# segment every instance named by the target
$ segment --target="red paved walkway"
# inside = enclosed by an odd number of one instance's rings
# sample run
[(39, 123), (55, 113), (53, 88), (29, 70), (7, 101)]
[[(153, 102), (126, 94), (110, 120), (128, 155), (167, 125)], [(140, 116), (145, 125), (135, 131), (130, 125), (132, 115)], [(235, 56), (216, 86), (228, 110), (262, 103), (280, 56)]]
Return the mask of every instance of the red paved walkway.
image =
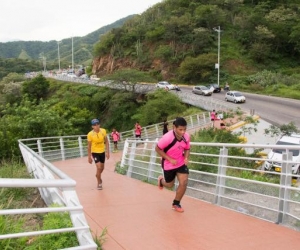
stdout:
[(156, 249), (161, 250), (195, 250), (280, 250), (284, 249), (295, 250), (300, 250), (300, 233), (282, 226), (271, 223), (229, 210), (185, 196), (181, 202), (186, 212), (180, 213), (171, 210), (171, 203), (174, 197), (174, 193), (167, 190), (160, 191), (156, 186), (132, 179), (114, 172), (115, 164), (121, 159), (121, 153), (111, 154), (111, 159), (107, 161), (103, 176), (103, 190), (96, 190), (95, 166), (87, 163), (87, 157), (53, 163), (77, 182), (76, 191), (84, 208), (85, 214), (93, 233), (100, 234), (105, 227), (108, 231), (106, 241), (103, 246), (105, 250), (117, 250), (121, 249), (136, 250)]

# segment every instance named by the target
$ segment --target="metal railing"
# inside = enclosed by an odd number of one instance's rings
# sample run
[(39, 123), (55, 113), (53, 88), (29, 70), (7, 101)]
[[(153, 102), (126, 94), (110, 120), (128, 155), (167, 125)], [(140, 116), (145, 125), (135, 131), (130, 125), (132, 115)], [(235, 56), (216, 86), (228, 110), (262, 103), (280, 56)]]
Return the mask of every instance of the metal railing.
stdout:
[[(300, 162), (292, 162), (292, 154), (290, 151), (295, 149), (299, 150), (298, 146), (247, 144), (207, 143), (198, 143), (192, 142), (191, 146), (190, 161), (189, 165), (190, 171), (187, 191), (187, 195), (233, 210), (238, 211), (265, 220), (284, 225), (293, 229), (300, 230), (300, 189), (292, 185), (299, 176), (292, 173), (291, 168), (292, 164), (300, 164)], [(134, 140), (127, 140), (123, 152), (121, 167), (127, 170), (127, 176), (133, 178), (156, 184), (158, 176), (162, 174), (160, 159), (155, 151), (157, 140), (147, 140), (142, 143)], [(285, 152), (282, 159), (282, 172), (276, 172), (265, 171), (263, 168), (264, 162), (270, 159), (260, 157), (260, 152), (266, 153), (272, 149), (280, 149), (284, 148)], [(246, 151), (252, 151), (251, 155)]]
[(34, 179), (23, 179), (1, 178), (0, 187), (5, 188), (15, 188), (19, 187), (26, 188), (31, 187), (38, 188), (45, 203), (49, 206), (53, 204), (57, 204), (61, 207), (34, 208), (20, 209), (9, 209), (0, 211), (0, 215), (14, 215), (35, 214), (57, 212), (68, 212), (73, 225), (73, 227), (69, 227), (49, 230), (42, 230), (27, 232), (6, 234), (0, 235), (0, 240), (5, 239), (43, 235), (48, 234), (68, 232), (75, 232), (77, 236), (79, 246), (75, 246), (67, 249), (97, 249), (97, 246), (94, 241), (90, 231), (90, 228), (85, 218), (83, 208), (79, 201), (75, 188), (76, 182), (69, 177), (27, 146), (20, 141), (19, 142), (19, 146), (28, 171)]
[[(232, 110), (236, 109), (236, 105), (232, 103), (221, 101), (214, 98), (210, 98), (199, 95), (183, 92), (185, 91), (171, 91), (171, 93), (176, 94), (184, 103), (189, 104), (193, 106), (201, 108), (205, 110), (212, 111), (213, 109), (218, 110)], [(73, 78), (63, 75), (52, 75), (47, 72), (43, 72), (43, 76), (53, 78), (60, 81), (66, 81), (76, 83), (80, 83), (99, 86), (100, 87), (107, 87), (117, 89), (125, 89), (125, 87), (127, 91), (133, 91), (133, 85), (129, 84), (126, 86), (123, 84), (119, 84), (115, 82), (109, 80), (103, 81), (97, 81), (89, 79), (83, 79), (79, 77)], [(137, 84), (135, 91), (147, 92), (155, 90), (155, 84)], [(250, 110), (245, 110), (246, 112), (250, 112)]]
[[(70, 159), (74, 158), (87, 156), (87, 135), (77, 135), (75, 136), (51, 137), (36, 138), (24, 139), (20, 140), (23, 144), (27, 146), (41, 157), (50, 162)], [(187, 122), (189, 131), (194, 131), (206, 126), (210, 126), (211, 124), (209, 114), (210, 113), (206, 112), (204, 113), (187, 116), (185, 118)], [(163, 123), (146, 126), (142, 128), (142, 140), (146, 139), (153, 139), (161, 137), (163, 128)], [(120, 141), (118, 142), (118, 146), (119, 150), (123, 150), (126, 139), (134, 139), (135, 135), (133, 130), (129, 130), (120, 133)], [(110, 142), (110, 151), (113, 151), (114, 146), (111, 138), (108, 133), (108, 138)], [(170, 120), (169, 123), (171, 129), (173, 121)]]
[[(15, 187), (33, 187), (38, 188), (41, 196), (48, 207), (47, 208), (14, 209), (4, 210), (0, 210), (0, 215), (14, 215), (34, 213), (65, 212), (69, 212), (72, 223), (74, 227), (68, 228), (29, 232), (1, 235), (0, 239), (34, 236), (53, 233), (70, 232), (76, 232), (80, 246), (70, 249), (96, 249), (90, 230), (84, 215), (83, 208), (79, 202), (75, 188), (76, 182), (50, 163), (51, 162), (87, 156), (87, 135), (78, 135), (76, 136), (51, 137), (23, 139), (19, 140), (19, 146), (26, 166), (33, 179), (1, 179), (0, 187), (8, 188)], [(196, 130), (211, 124), (209, 112), (185, 117), (188, 124), (189, 130)], [(161, 137), (163, 128), (161, 123), (143, 127), (142, 138), (156, 138)], [(120, 133), (121, 139), (119, 143), (119, 149), (123, 149), (126, 139), (134, 138), (134, 130), (131, 130)], [(49, 207), (51, 204), (57, 204), (62, 207)], [(110, 149), (113, 150), (113, 143), (110, 141)], [(168, 122), (172, 124), (173, 120)]]

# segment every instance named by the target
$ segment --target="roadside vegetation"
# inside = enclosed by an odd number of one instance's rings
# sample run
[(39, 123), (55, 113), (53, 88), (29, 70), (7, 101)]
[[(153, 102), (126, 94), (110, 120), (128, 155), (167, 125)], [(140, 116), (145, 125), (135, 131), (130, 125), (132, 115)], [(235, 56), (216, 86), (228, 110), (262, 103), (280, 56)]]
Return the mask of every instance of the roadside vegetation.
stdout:
[[(220, 85), (224, 86), (227, 81), (231, 88), (237, 90), (300, 99), (299, 88), (299, 56), (300, 52), (299, 39), (299, 24), (300, 12), (298, 4), (293, 0), (285, 1), (247, 1), (233, 0), (224, 2), (219, 0), (199, 1), (166, 0), (153, 6), (143, 13), (134, 17), (126, 22), (122, 27), (114, 29), (105, 34), (94, 47), (94, 72), (101, 76), (126, 68), (134, 68), (148, 72), (157, 80), (167, 80), (175, 83), (198, 84), (217, 83), (217, 70), (214, 64), (218, 62), (218, 34), (215, 30), (220, 26)], [(113, 65), (108, 73), (106, 69), (109, 65)], [(107, 62), (99, 65), (100, 60)]]
[[(149, 94), (137, 92), (134, 88), (137, 82), (129, 82), (130, 90), (121, 91), (82, 84), (78, 84), (48, 80), (41, 75), (35, 78), (25, 80), (21, 74), (11, 73), (0, 82), (0, 141), (0, 177), (5, 178), (31, 178), (22, 160), (18, 144), (18, 139), (66, 135), (87, 134), (90, 129), (90, 120), (95, 117), (100, 118), (102, 127), (110, 131), (114, 126), (120, 131), (132, 129), (137, 118), (143, 126), (161, 122), (167, 117), (173, 117), (202, 112), (196, 108), (190, 108), (181, 102), (176, 95), (163, 91), (159, 91)], [(71, 226), (71, 221), (68, 213), (50, 213), (46, 214), (38, 214), (11, 216), (0, 216), (0, 230), (1, 234), (51, 229)], [(75, 233), (45, 235), (37, 237), (25, 237), (0, 241), (0, 249), (56, 249), (69, 247), (78, 244)], [(45, 206), (37, 189), (31, 188), (0, 188), (1, 209), (41, 207)], [(106, 238), (107, 228), (100, 232), (94, 232), (94, 240), (100, 250)], [(115, 85), (126, 76), (126, 72), (116, 79)], [(152, 116), (147, 115), (153, 111)], [(131, 76), (135, 73), (129, 72)]]

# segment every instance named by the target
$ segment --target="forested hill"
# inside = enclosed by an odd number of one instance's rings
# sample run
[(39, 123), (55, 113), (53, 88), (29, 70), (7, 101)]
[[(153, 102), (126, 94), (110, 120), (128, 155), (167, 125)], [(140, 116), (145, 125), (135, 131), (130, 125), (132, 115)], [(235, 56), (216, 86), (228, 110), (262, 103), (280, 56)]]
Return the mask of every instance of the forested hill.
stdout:
[[(45, 56), (48, 62), (54, 61), (57, 65), (58, 50), (58, 46), (57, 41), (53, 40), (48, 42), (36, 41), (17, 41), (4, 43), (0, 43), (0, 57), (5, 59), (6, 58), (13, 58), (33, 60), (40, 60), (40, 56)], [(85, 36), (81, 37), (73, 37), (73, 42), (74, 56), (77, 63), (85, 64), (84, 63), (89, 60), (91, 61), (93, 57), (92, 53), (94, 44), (99, 41), (99, 37), (107, 32), (112, 29), (119, 27), (123, 25), (125, 21), (133, 17), (135, 15), (131, 15), (116, 21), (113, 23), (100, 28), (97, 30)], [(60, 44), (60, 55), (62, 64), (70, 65), (71, 59), (72, 42), (72, 38), (70, 37), (62, 40)]]
[(247, 0), (165, 0), (150, 8), (141, 15), (128, 20), (122, 27), (114, 29), (103, 37), (95, 46), (96, 57), (93, 63), (93, 71), (99, 75), (103, 75), (121, 68), (134, 68), (149, 71), (154, 77), (191, 83), (215, 81), (217, 76), (215, 66), (217, 62), (218, 46), (218, 27), (220, 27), (220, 49), (221, 53), (220, 62), (222, 79), (227, 79), (235, 75), (249, 75), (265, 69), (292, 74), (300, 71), (300, 7), (299, 0), (271, 0), (267, 1)]

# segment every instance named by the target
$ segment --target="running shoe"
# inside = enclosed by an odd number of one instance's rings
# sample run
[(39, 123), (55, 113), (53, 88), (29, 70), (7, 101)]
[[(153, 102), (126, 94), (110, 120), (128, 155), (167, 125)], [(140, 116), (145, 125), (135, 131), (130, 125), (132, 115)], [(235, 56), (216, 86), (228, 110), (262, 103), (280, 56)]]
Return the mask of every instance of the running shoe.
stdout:
[(172, 209), (178, 212), (184, 212), (184, 209), (180, 206), (182, 205), (172, 205)]
[(161, 183), (162, 178), (163, 180), (163, 176), (162, 175), (158, 176), (158, 186), (161, 191), (163, 189), (163, 185)]
[(102, 190), (103, 188), (102, 189), (102, 184), (99, 184), (97, 188), (98, 190)]

